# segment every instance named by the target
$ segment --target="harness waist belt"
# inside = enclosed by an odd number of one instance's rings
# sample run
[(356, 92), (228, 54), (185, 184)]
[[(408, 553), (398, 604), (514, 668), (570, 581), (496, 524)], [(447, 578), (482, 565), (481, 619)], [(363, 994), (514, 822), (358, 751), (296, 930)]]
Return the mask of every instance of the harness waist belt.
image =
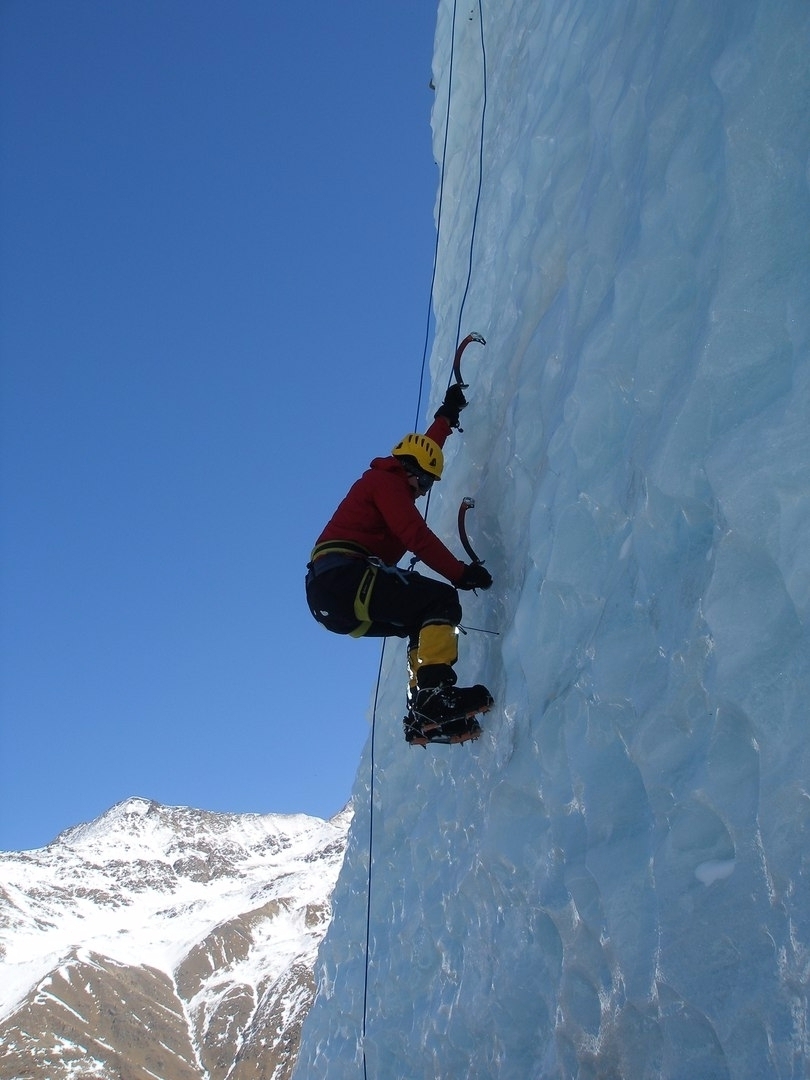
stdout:
[(310, 564), (328, 555), (338, 555), (350, 558), (368, 559), (370, 552), (361, 545), (350, 541), (327, 541), (316, 545), (310, 556)]

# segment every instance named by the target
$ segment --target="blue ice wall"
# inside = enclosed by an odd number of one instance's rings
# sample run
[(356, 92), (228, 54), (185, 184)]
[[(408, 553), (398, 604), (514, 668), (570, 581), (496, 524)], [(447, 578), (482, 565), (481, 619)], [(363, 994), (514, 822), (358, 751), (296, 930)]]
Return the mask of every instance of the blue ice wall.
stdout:
[[(462, 747), (408, 748), (401, 737), (406, 665), (401, 641), (386, 646), (376, 724), (370, 948), (366, 970), (370, 744), (359, 766), (351, 840), (319, 964), (320, 994), (305, 1026), (297, 1080), (622, 1077), (626, 1080), (801, 1079), (809, 1074), (810, 867), (808, 863), (810, 686), (810, 303), (810, 8), (805, 0), (680, 0), (674, 3), (507, 0), (459, 5), (440, 0), (435, 49), (434, 151), (444, 164), (431, 411), (447, 383), (472, 243), (472, 278), (460, 325), (487, 338), (464, 355), (470, 402), (430, 508), (430, 525), (455, 547), (456, 511), (463, 495), (476, 498), (469, 529), (496, 582), (489, 594), (463, 596), (469, 633), (460, 639), (460, 679), (487, 682), (498, 700), (479, 742)], [(484, 94), (482, 36), (487, 57), (482, 186), (476, 201)], [(452, 39), (453, 76), (445, 154)]]

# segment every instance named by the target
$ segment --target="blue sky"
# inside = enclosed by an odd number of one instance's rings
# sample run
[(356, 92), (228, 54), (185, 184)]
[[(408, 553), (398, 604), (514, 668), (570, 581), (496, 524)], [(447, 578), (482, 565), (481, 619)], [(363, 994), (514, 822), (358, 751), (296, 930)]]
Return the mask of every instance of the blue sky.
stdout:
[(354, 477), (413, 426), (428, 308), (438, 171), (432, 156), (430, 83), (435, 10), (431, 5), (257, 0), (4, 0), (0, 8), (0, 359), (2, 470), (0, 595), (2, 750), (0, 849), (36, 847), (130, 795), (220, 811), (336, 813), (348, 797), (368, 729), (367, 716), (379, 661), (379, 644), (331, 637), (311, 620), (303, 599), (303, 570), (315, 537)]

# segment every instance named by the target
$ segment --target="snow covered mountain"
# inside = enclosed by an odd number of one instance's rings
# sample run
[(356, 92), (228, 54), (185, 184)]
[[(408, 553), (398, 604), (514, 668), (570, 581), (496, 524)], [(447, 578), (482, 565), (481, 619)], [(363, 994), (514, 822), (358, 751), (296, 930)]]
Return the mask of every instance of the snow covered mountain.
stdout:
[[(806, 0), (560, 0), (440, 1), (434, 57), (434, 153), (442, 171), (431, 413), (448, 381), (457, 332), (479, 331), (488, 341), (464, 354), (470, 401), (430, 506), (430, 524), (453, 544), (461, 497), (475, 497), (469, 535), (495, 578), (490, 593), (463, 596), (468, 632), (460, 641), (461, 683), (484, 681), (497, 697), (480, 742), (464, 747), (407, 748), (401, 735), (406, 662), (402, 642), (387, 643), (377, 713), (372, 795), (370, 744), (358, 770), (349, 843), (318, 965), (320, 991), (305, 1023), (295, 1080), (464, 1078), (468, 1080), (801, 1080), (810, 1075), (810, 737), (810, 6)], [(364, 950), (370, 877), (369, 949)]]
[(314, 956), (330, 919), (330, 894), (343, 857), (350, 811), (327, 821), (301, 815), (226, 815), (171, 807), (133, 797), (93, 822), (68, 830), (43, 850), (0, 854), (0, 1078), (37, 1077), (49, 1080), (81, 1077), (176, 1080), (244, 1080), (288, 1077), (297, 1049), (301, 1023), (314, 995)]

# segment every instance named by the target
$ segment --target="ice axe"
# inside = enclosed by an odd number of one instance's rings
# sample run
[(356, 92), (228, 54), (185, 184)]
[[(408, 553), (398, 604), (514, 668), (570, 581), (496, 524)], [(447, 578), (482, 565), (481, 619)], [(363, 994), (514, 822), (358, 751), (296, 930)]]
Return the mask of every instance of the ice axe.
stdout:
[(458, 345), (454, 356), (453, 367), (453, 376), (457, 384), (464, 389), (469, 385), (463, 381), (460, 365), (463, 352), (470, 343), (475, 342), (486, 346), (486, 341), (480, 333), (472, 332), (465, 337)]
[[(461, 502), (458, 514), (458, 529), (461, 542), (466, 552), (474, 564), (484, 565), (484, 561), (477, 555), (470, 542), (467, 534), (465, 522), (467, 511), (475, 507), (475, 500), (471, 497), (464, 497)], [(499, 632), (478, 627), (464, 627), (459, 624), (459, 630), (466, 635), (468, 629), (495, 636), (499, 636)]]
[(461, 502), (458, 514), (458, 530), (461, 542), (466, 552), (474, 563), (483, 565), (483, 560), (477, 555), (470, 542), (467, 533), (465, 520), (468, 510), (474, 508), (475, 504), (475, 500), (471, 497), (464, 497)]

